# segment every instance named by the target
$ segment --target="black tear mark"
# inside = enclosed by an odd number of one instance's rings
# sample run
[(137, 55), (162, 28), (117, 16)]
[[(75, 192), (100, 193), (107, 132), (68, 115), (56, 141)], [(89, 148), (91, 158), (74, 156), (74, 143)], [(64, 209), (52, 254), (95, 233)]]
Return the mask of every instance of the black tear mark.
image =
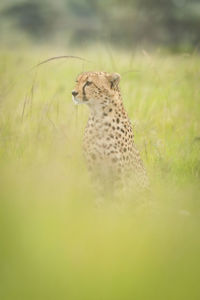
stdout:
[(86, 96), (85, 87), (88, 85), (87, 80), (86, 82), (83, 86), (82, 90), (83, 96), (83, 101), (88, 101), (87, 97)]

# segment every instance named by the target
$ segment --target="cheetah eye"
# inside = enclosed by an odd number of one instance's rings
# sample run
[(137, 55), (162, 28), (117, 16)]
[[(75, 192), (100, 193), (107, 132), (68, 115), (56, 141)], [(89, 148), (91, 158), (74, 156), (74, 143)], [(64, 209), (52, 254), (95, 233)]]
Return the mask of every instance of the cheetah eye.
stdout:
[(86, 85), (88, 86), (92, 84), (92, 81), (86, 81)]

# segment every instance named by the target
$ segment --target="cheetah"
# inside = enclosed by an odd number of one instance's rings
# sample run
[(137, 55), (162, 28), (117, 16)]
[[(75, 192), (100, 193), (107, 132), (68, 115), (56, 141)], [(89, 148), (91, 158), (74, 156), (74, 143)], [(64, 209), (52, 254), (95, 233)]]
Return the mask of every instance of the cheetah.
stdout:
[(95, 72), (82, 72), (77, 78), (75, 87), (72, 93), (72, 98), (75, 104), (79, 104), (86, 103), (90, 110), (90, 115), (85, 129), (83, 141), (83, 149), (89, 169), (94, 176), (104, 182), (110, 188), (116, 182), (126, 182), (128, 178), (132, 185), (144, 188), (148, 186), (148, 178), (142, 161), (139, 152), (135, 146), (132, 125), (123, 104), (122, 98), (119, 87), (120, 77), (119, 73)]

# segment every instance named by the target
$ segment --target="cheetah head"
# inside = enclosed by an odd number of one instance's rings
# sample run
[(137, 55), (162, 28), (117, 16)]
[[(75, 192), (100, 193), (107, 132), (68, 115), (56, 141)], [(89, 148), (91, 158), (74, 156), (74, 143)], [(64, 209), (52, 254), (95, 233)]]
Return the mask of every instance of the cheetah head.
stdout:
[(118, 91), (119, 93), (119, 89), (118, 85), (120, 80), (120, 76), (118, 73), (96, 72), (84, 72), (77, 77), (75, 88), (72, 92), (72, 98), (75, 104), (87, 103), (86, 104), (91, 107), (93, 106), (104, 105), (109, 104), (110, 98), (111, 100)]

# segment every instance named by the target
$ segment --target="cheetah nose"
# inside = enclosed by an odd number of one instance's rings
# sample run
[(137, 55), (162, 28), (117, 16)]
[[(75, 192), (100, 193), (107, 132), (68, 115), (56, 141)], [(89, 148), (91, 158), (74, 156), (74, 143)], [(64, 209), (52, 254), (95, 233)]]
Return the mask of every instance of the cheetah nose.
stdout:
[(78, 95), (78, 92), (77, 92), (73, 90), (72, 93), (72, 94), (74, 97)]

